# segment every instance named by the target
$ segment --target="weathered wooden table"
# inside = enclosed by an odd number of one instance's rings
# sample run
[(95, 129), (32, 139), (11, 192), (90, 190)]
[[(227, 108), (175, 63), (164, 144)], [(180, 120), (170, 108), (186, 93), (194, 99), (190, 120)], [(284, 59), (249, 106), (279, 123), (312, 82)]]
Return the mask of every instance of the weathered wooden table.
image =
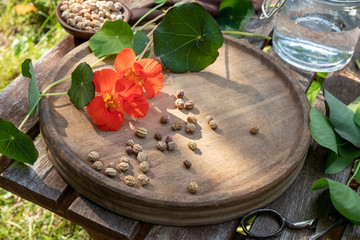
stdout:
[[(40, 154), (38, 159), (33, 166), (17, 163), (3, 156), (0, 159), (0, 187), (5, 189), (46, 208), (84, 227), (94, 239), (245, 239), (245, 237), (236, 233), (236, 229), (240, 222), (238, 219), (214, 225), (197, 227), (173, 227), (149, 224), (117, 215), (99, 206), (80, 195), (60, 177), (49, 161), (42, 140), (39, 138), (35, 140), (35, 144)], [(321, 177), (327, 177), (344, 183), (348, 180), (351, 171), (350, 167), (338, 174), (328, 176), (324, 174), (326, 150), (312, 141), (303, 168), (293, 184), (282, 196), (267, 207), (278, 211), (291, 220), (298, 221), (313, 218), (317, 210), (323, 205), (319, 201), (320, 191), (311, 191), (312, 184)], [(27, 114), (27, 102), (28, 80), (20, 76), (0, 92), (0, 117), (18, 126)], [(345, 69), (329, 74), (325, 81), (323, 88), (329, 91), (346, 104), (350, 102), (360, 95), (360, 72), (353, 60)], [(49, 72), (65, 54), (83, 42), (69, 35), (60, 42), (35, 63), (35, 70), (40, 88)], [(255, 16), (247, 25), (245, 31), (271, 35), (274, 25), (274, 19), (262, 20)], [(291, 230), (285, 229), (276, 239), (308, 239), (313, 232), (312, 230)], [(305, 92), (314, 77), (314, 73), (301, 71), (297, 69), (290, 70), (294, 78), (298, 80)], [(347, 240), (354, 239), (360, 239), (360, 226), (348, 225), (339, 232), (337, 239)], [(34, 140), (39, 133), (39, 115), (34, 115), (28, 121), (23, 129)], [(131, 8), (138, 8), (153, 1), (123, 1)], [(263, 39), (253, 38), (247, 38), (239, 41), (248, 41), (258, 48), (262, 48), (264, 44)], [(252, 227), (259, 232), (269, 226), (260, 220), (254, 222)], [(323, 95), (320, 93), (314, 104), (317, 109), (324, 111)], [(360, 43), (359, 41), (354, 58), (360, 58)], [(269, 54), (273, 57), (274, 61), (281, 61), (272, 50)], [(284, 68), (290, 68), (284, 62)]]

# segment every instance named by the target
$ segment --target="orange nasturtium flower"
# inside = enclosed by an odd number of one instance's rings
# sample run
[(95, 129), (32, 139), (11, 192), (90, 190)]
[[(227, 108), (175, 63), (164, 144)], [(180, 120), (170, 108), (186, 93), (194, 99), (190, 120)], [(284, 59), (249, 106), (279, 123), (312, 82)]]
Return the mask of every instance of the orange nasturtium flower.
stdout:
[(156, 60), (152, 59), (143, 59), (136, 61), (136, 56), (133, 50), (126, 48), (121, 51), (117, 56), (115, 60), (114, 66), (118, 74), (120, 74), (120, 77), (125, 78), (130, 80), (137, 86), (142, 90), (144, 88), (147, 95), (150, 98), (154, 97), (164, 86), (164, 78), (162, 74), (162, 67)]
[(149, 105), (146, 98), (143, 96), (143, 92), (130, 81), (119, 80), (118, 74), (113, 69), (104, 69), (99, 71), (95, 71), (93, 81), (95, 85), (95, 91), (100, 94), (96, 96), (90, 101), (87, 107), (87, 111), (99, 129), (105, 131), (116, 131), (121, 127), (124, 121), (123, 113), (126, 113), (133, 117), (140, 118), (144, 117), (149, 109)]

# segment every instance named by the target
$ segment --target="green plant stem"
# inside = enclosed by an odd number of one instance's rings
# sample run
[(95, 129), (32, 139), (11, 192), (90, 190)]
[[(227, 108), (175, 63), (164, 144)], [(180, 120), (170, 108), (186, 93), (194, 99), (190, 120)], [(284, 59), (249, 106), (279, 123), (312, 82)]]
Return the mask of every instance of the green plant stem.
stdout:
[(360, 69), (360, 63), (359, 59), (355, 59), (355, 62), (358, 68)]
[(43, 94), (39, 94), (40, 97), (51, 96), (55, 96), (66, 95), (69, 93), (65, 92), (60, 92), (62, 93), (53, 93)]
[(223, 34), (232, 34), (242, 36), (258, 37), (259, 37), (263, 38), (267, 40), (271, 40), (271, 37), (265, 35), (259, 34), (250, 33), (235, 31), (222, 31)]
[(92, 64), (90, 66), (91, 68), (95, 66), (99, 63), (107, 58), (109, 56), (104, 56), (102, 57)]
[(154, 23), (158, 20), (162, 18), (166, 15), (166, 11), (165, 13), (161, 14), (155, 18), (145, 24), (138, 29), (140, 31), (146, 27), (153, 24)]
[(150, 14), (157, 9), (163, 6), (166, 2), (164, 2), (162, 3), (157, 5), (153, 8), (150, 10), (145, 14), (133, 25), (131, 29), (134, 30), (135, 27), (142, 21)]
[(349, 185), (354, 178), (357, 174), (360, 169), (360, 164), (358, 164), (357, 168), (355, 170), (353, 175), (349, 180), (347, 183), (347, 186), (349, 186)]

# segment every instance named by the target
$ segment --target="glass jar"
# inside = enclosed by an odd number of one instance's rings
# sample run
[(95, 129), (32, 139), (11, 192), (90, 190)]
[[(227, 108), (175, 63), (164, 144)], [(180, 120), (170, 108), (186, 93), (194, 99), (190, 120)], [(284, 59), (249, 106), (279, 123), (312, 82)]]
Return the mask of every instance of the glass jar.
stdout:
[(330, 72), (338, 70), (344, 67), (351, 59), (360, 35), (360, 1), (348, 0), (287, 0), (279, 11), (277, 15), (273, 37), (273, 47), (280, 57), (287, 62), (297, 67), (308, 71), (323, 72)]

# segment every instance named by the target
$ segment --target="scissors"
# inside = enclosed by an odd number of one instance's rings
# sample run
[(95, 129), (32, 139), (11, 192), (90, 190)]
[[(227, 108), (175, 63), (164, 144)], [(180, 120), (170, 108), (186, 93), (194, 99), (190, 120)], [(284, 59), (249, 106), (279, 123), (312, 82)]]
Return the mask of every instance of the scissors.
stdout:
[[(295, 229), (308, 228), (314, 230), (315, 228), (315, 233), (308, 240), (313, 240), (317, 239), (327, 233), (334, 228), (347, 224), (348, 222), (344, 217), (337, 215), (324, 217), (318, 220), (316, 219), (312, 219), (304, 221), (298, 222), (294, 222), (287, 219), (275, 210), (271, 209), (259, 209), (252, 211), (244, 216), (241, 224), (242, 224), (243, 231), (248, 235), (246, 236), (256, 239), (263, 239), (272, 237), (278, 234), (286, 227)], [(269, 233), (261, 234), (255, 233), (247, 230), (246, 226), (250, 219), (254, 218), (259, 216), (267, 216), (272, 218), (278, 222), (279, 228), (273, 232)]]

